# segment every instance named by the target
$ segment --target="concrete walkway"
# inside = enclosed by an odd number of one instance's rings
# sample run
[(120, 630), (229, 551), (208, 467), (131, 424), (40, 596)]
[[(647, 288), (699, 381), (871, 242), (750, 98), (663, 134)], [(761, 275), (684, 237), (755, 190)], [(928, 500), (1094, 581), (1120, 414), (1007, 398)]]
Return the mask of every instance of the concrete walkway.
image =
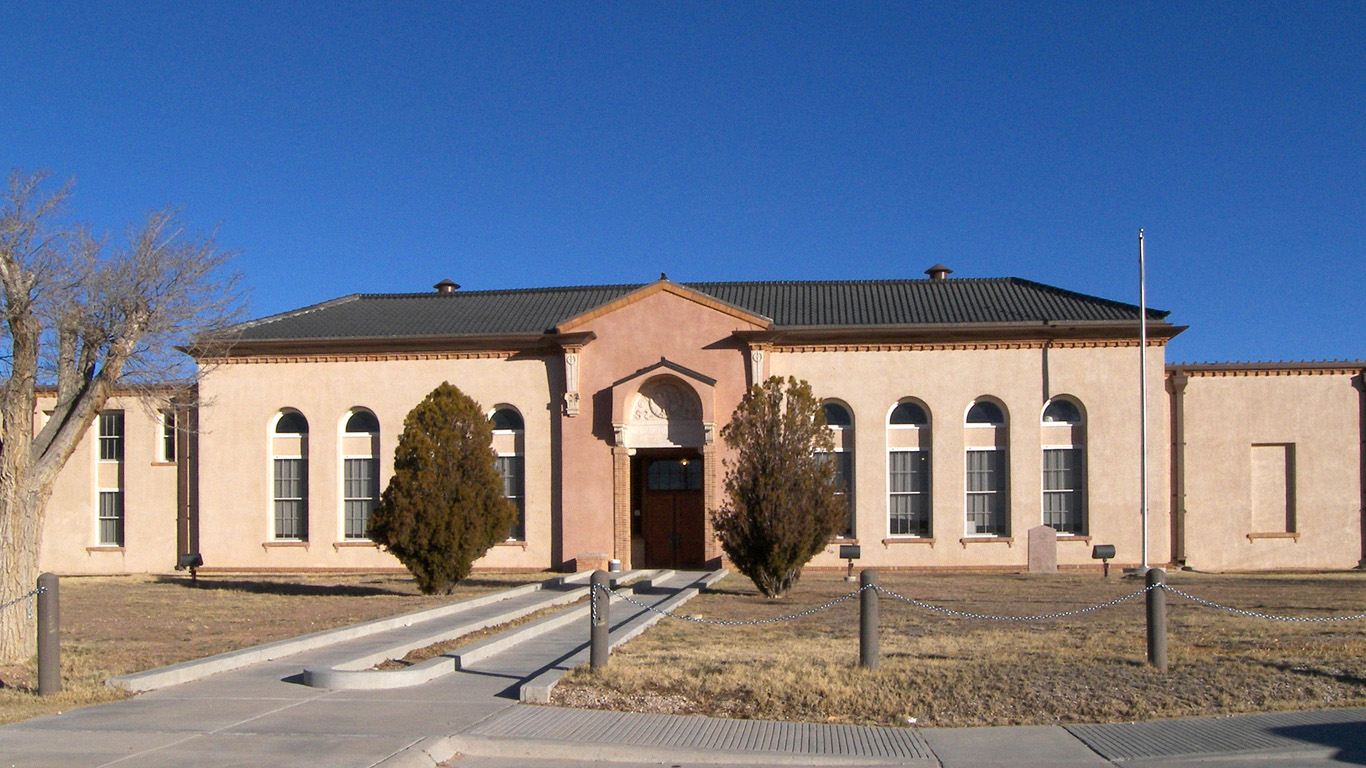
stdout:
[[(581, 585), (569, 584), (553, 589), (520, 592), (507, 598), (358, 634), (335, 632), (326, 644), (223, 671), (223, 658), (202, 663), (206, 676), (195, 680), (194, 663), (177, 667), (178, 682), (118, 703), (81, 709), (0, 728), (0, 768), (54, 768), (228, 766), (429, 768), (448, 760), (453, 767), (568, 766), (610, 761), (622, 765), (712, 766), (843, 765), (927, 766), (1133, 766), (1140, 768), (1253, 765), (1302, 767), (1366, 765), (1366, 709), (1086, 726), (955, 729), (900, 729), (727, 720), (689, 716), (645, 715), (517, 705), (520, 699), (543, 697), (560, 674), (586, 659), (587, 617), (556, 625), (553, 617), (487, 640), (502, 649), (470, 655), (475, 661), (439, 670), (422, 683), (335, 690), (304, 685), (304, 670), (356, 670), (362, 660), (462, 626), (483, 622), (548, 601), (571, 599)], [(705, 575), (661, 573), (634, 599), (661, 607), (679, 604)], [(655, 615), (618, 600), (612, 606), (614, 644), (641, 630)]]

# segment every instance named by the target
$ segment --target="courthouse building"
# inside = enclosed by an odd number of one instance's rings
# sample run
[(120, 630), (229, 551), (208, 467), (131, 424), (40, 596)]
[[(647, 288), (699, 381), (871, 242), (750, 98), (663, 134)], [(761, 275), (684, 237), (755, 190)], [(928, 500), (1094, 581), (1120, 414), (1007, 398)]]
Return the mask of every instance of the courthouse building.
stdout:
[[(1118, 565), (1140, 564), (1143, 552), (1139, 308), (1022, 279), (957, 279), (937, 264), (926, 279), (872, 281), (676, 283), (663, 276), (649, 284), (467, 291), (446, 280), (424, 293), (350, 296), (236, 326), (228, 350), (205, 359), (195, 404), (148, 410), (134, 398), (114, 398), (66, 467), (48, 510), (40, 565), (63, 574), (168, 571), (182, 553), (201, 552), (206, 568), (245, 570), (376, 569), (400, 566), (365, 537), (365, 520), (392, 471), (392, 457), (406, 413), (445, 380), (483, 405), (494, 425), (493, 450), (521, 519), (477, 567), (574, 570), (621, 560), (624, 567), (707, 567), (722, 560), (706, 511), (719, 507), (728, 449), (719, 435), (749, 385), (773, 375), (803, 378), (824, 401), (851, 515), (846, 529), (812, 564), (836, 567), (839, 543), (861, 544), (861, 565), (882, 568), (1024, 568), (1028, 530), (1045, 524), (1056, 530), (1059, 567), (1090, 567), (1093, 544), (1113, 544)], [(1166, 344), (1184, 328), (1148, 311), (1148, 561), (1211, 570), (1357, 567), (1363, 559), (1363, 363), (1166, 364)]]

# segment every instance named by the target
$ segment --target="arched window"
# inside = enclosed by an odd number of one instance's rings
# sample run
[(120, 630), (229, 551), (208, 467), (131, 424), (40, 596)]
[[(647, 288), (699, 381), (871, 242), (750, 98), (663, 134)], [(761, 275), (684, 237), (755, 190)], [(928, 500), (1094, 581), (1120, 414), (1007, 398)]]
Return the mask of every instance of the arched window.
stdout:
[(342, 437), (342, 492), (343, 506), (342, 515), (343, 539), (348, 540), (363, 540), (367, 538), (368, 519), (379, 499), (378, 450), (380, 426), (377, 417), (370, 411), (363, 409), (354, 409), (346, 419)]
[(508, 535), (509, 540), (523, 541), (526, 537), (525, 524), (524, 424), (523, 416), (512, 406), (498, 406), (490, 416), (493, 429), (493, 441), (498, 469), (503, 479), (504, 495), (517, 507), (517, 517)]
[(1048, 403), (1043, 412), (1042, 421), (1046, 424), (1054, 423), (1067, 424), (1079, 424), (1083, 422), (1080, 411), (1074, 403), (1066, 399), (1053, 399)]
[(887, 438), (888, 452), (888, 533), (893, 536), (931, 536), (930, 451), (929, 418), (924, 408), (916, 402), (902, 401), (893, 408), (888, 418)]
[(991, 401), (976, 401), (967, 412), (966, 423), (970, 425), (980, 425), (1001, 426), (1005, 425), (1005, 417), (1000, 407)]
[(492, 427), (495, 431), (520, 431), (524, 430), (524, 422), (521, 415), (515, 409), (508, 407), (501, 407), (494, 412), (490, 419)]
[(844, 405), (834, 402), (829, 402), (823, 405), (823, 410), (826, 420), (827, 426), (833, 428), (852, 428), (853, 424), (852, 416), (850, 412)]
[(924, 409), (914, 402), (904, 401), (897, 404), (889, 416), (889, 425), (899, 427), (921, 427), (928, 426), (928, 418)]
[(272, 441), (273, 476), (273, 535), (274, 539), (307, 541), (308, 536), (307, 469), (308, 423), (304, 416), (296, 410), (281, 411), (274, 425)]
[(966, 510), (965, 531), (967, 535), (1009, 536), (1008, 462), (1008, 435), (1006, 417), (1001, 406), (991, 400), (979, 399), (972, 404), (965, 417), (966, 477)]
[(854, 427), (852, 414), (848, 407), (838, 402), (830, 401), (823, 405), (827, 428), (831, 430), (835, 449), (830, 453), (822, 452), (817, 454), (822, 460), (834, 462), (839, 491), (849, 511), (846, 527), (841, 536), (852, 539), (855, 535), (855, 510), (852, 485), (854, 468)]
[(1065, 398), (1054, 398), (1047, 403), (1042, 413), (1042, 455), (1043, 523), (1063, 534), (1084, 535), (1086, 531), (1085, 434), (1084, 416), (1077, 403)]
[(305, 417), (300, 413), (296, 411), (285, 411), (279, 418), (276, 423), (274, 432), (278, 435), (307, 435), (308, 431), (308, 426)]
[(347, 420), (343, 431), (348, 434), (361, 434), (368, 435), (379, 433), (379, 423), (377, 417), (371, 412), (367, 410), (354, 410)]

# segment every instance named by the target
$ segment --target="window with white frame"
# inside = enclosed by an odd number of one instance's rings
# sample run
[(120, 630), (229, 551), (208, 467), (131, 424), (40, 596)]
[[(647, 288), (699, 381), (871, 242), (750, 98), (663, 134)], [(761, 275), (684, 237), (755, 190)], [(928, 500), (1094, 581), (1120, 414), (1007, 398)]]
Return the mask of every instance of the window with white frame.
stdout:
[(355, 410), (347, 419), (343, 432), (343, 465), (342, 482), (343, 512), (343, 538), (347, 540), (363, 540), (367, 538), (368, 519), (378, 501), (379, 495), (377, 451), (380, 425), (376, 416), (368, 410)]
[(298, 411), (286, 411), (278, 418), (273, 435), (273, 535), (274, 539), (306, 541), (308, 537), (308, 482), (307, 451), (308, 429), (307, 420)]
[(1082, 453), (1077, 447), (1062, 448), (1045, 448), (1043, 452), (1043, 523), (1056, 529), (1059, 533), (1080, 535), (1085, 533), (1082, 486), (1083, 486)]
[(516, 507), (517, 515), (508, 535), (509, 540), (524, 541), (526, 537), (525, 502), (525, 484), (523, 444), (525, 425), (522, 416), (515, 408), (504, 406), (496, 409), (489, 417), (493, 428), (497, 468), (503, 478), (503, 495)]
[(274, 536), (278, 539), (307, 540), (307, 501), (306, 494), (307, 478), (305, 460), (299, 456), (292, 458), (275, 458), (274, 463)]
[(517, 511), (517, 516), (508, 536), (509, 540), (521, 541), (525, 539), (524, 459), (524, 457), (519, 455), (497, 456), (497, 467), (503, 479), (503, 496), (513, 503)]
[(123, 484), (124, 438), (124, 412), (119, 410), (101, 411), (97, 418), (99, 464), (97, 502), (97, 545), (102, 546), (124, 547), (124, 532), (125, 526)]
[(1043, 524), (1052, 527), (1062, 534), (1081, 535), (1086, 534), (1085, 449), (1084, 424), (1081, 410), (1076, 403), (1064, 398), (1055, 398), (1047, 404), (1042, 415), (1042, 424), (1044, 445), (1042, 453), (1042, 497)]
[(889, 414), (887, 439), (888, 451), (888, 533), (893, 536), (931, 536), (930, 470), (928, 440), (929, 420), (924, 408), (915, 402), (904, 401), (897, 404)]
[(344, 538), (350, 540), (362, 540), (367, 538), (368, 519), (378, 500), (378, 485), (376, 473), (376, 462), (374, 458), (344, 458), (343, 490), (344, 498)]
[(968, 534), (1008, 536), (1005, 472), (1005, 451), (996, 449), (969, 449), (966, 455), (966, 521)]
[(1001, 427), (1005, 425), (1005, 419), (1004, 414), (1000, 407), (991, 401), (982, 400), (974, 403), (970, 408), (966, 417), (966, 423), (971, 426), (984, 426)]
[(1008, 436), (1006, 415), (1000, 405), (988, 399), (978, 399), (972, 403), (965, 416), (965, 533), (969, 536), (1009, 536), (1008, 460), (1007, 455)]
[(827, 428), (831, 430), (835, 448), (833, 452), (817, 452), (820, 460), (834, 463), (838, 493), (848, 510), (848, 516), (844, 531), (839, 535), (843, 538), (852, 538), (856, 536), (853, 484), (854, 471), (853, 432), (854, 427), (852, 414), (846, 406), (836, 402), (826, 402), (823, 407)]
[(928, 451), (889, 451), (889, 534), (894, 535), (930, 536), (930, 507)]
[(1069, 400), (1062, 398), (1050, 400), (1043, 411), (1042, 420), (1043, 424), (1079, 425), (1083, 422), (1080, 410), (1077, 405)]
[(104, 411), (99, 414), (98, 421), (99, 455), (99, 461), (122, 461), (124, 454), (124, 411)]
[(98, 494), (98, 545), (124, 547), (124, 515), (123, 492), (118, 489), (101, 489)]
[(158, 460), (163, 463), (175, 463), (177, 459), (177, 417), (175, 411), (168, 409), (160, 410), (160, 422), (161, 432), (159, 444), (159, 453)]

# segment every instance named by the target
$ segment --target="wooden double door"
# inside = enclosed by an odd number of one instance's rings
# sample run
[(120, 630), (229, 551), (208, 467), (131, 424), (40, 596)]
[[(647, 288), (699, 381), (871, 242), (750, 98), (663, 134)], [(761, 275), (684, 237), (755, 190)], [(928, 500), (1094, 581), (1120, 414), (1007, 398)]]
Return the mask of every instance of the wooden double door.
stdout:
[(699, 569), (705, 567), (705, 501), (702, 486), (702, 459), (683, 457), (645, 458), (642, 475), (641, 508), (641, 531), (644, 542), (644, 568)]

